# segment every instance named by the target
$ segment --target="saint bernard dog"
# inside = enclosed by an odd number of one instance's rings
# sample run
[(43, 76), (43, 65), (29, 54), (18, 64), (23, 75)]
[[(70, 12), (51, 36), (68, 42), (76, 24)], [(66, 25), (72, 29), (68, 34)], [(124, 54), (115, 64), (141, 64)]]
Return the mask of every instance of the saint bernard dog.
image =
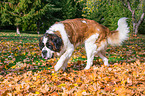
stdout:
[(100, 24), (93, 20), (84, 19), (80, 18), (74, 19), (68, 19), (64, 21), (57, 22), (48, 29), (45, 34), (41, 37), (40, 36), (39, 43), (40, 48), (42, 51), (42, 58), (48, 59), (52, 58), (54, 53), (61, 57), (60, 58), (56, 65), (54, 67), (55, 71), (57, 71), (61, 69), (64, 70), (67, 66), (67, 64), (70, 58), (73, 53), (74, 49), (79, 45), (84, 43), (87, 57), (87, 64), (85, 68), (85, 69), (89, 69), (92, 66), (93, 62), (94, 56), (97, 55), (103, 60), (104, 64), (104, 65), (109, 66), (108, 61), (108, 60), (105, 56), (105, 51), (107, 47), (107, 44), (116, 45), (121, 45), (122, 42), (128, 38), (129, 29), (128, 25), (126, 21), (127, 18), (125, 17), (118, 19), (118, 27), (115, 31), (111, 31), (106, 27)]

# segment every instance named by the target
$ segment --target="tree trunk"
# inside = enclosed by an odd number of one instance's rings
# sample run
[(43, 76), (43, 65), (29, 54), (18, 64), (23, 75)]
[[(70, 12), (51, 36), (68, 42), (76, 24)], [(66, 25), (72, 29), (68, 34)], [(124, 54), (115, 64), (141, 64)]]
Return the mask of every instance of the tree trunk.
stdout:
[(40, 28), (40, 24), (38, 20), (37, 25), (37, 32), (39, 35)]
[(140, 18), (140, 19), (136, 25), (135, 32), (135, 36), (138, 32), (138, 28), (141, 23), (142, 22), (144, 17), (144, 13), (143, 13)]
[(132, 14), (132, 18), (133, 30), (133, 35), (135, 31), (136, 22), (135, 24), (135, 8), (133, 11), (130, 5), (130, 1), (128, 0), (127, 1), (127, 6), (130, 11)]
[(17, 34), (20, 34), (19, 27), (17, 24), (16, 30)]
[(133, 30), (133, 36), (135, 33), (135, 36), (138, 32), (138, 28), (142, 21), (143, 21), (144, 17), (144, 9), (143, 12), (141, 16), (139, 21), (136, 20), (135, 15), (135, 8), (134, 10), (132, 9), (130, 4), (130, 0), (127, 0), (127, 5), (126, 5), (124, 0), (122, 0), (124, 5), (125, 6), (129, 9), (132, 14), (132, 18)]
[(136, 26), (135, 19), (135, 10), (131, 11), (132, 13), (132, 18), (133, 30), (133, 34), (134, 34)]

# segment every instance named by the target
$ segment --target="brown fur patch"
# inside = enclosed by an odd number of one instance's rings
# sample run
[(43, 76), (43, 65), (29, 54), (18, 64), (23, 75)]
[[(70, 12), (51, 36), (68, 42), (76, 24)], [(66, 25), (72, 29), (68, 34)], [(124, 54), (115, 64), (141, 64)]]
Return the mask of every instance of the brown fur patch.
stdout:
[(54, 34), (55, 34), (61, 38), (61, 35), (59, 31), (55, 31)]
[(43, 37), (43, 36), (39, 38), (39, 42), (42, 43)]
[(49, 38), (47, 42), (49, 42), (49, 43), (52, 47), (55, 52), (56, 48), (53, 42), (51, 41), (56, 38), (51, 34), (47, 34), (48, 39)]
[[(58, 35), (60, 35), (59, 31), (56, 31), (57, 33), (54, 34), (46, 34), (46, 36), (49, 38), (47, 42), (49, 42), (49, 44), (52, 46), (53, 49), (52, 50), (57, 52), (59, 52), (61, 49), (63, 45), (63, 43), (61, 43), (60, 47), (61, 46), (59, 50), (56, 48), (56, 45), (54, 43), (57, 43), (52, 40), (58, 40), (58, 38), (59, 36)], [(57, 36), (58, 36), (58, 37)], [(61, 38), (61, 37), (60, 38)]]
[[(108, 35), (111, 34), (109, 29), (106, 27), (98, 23), (93, 20), (91, 20), (78, 18), (76, 19), (70, 19), (63, 21), (60, 22), (63, 23), (65, 25), (65, 29), (68, 35), (68, 37), (71, 43), (75, 45), (79, 44), (77, 43), (82, 43), (88, 38), (94, 34), (97, 33), (99, 34), (99, 38), (97, 39), (96, 43), (98, 43), (107, 38)], [(84, 21), (86, 22), (83, 22)]]

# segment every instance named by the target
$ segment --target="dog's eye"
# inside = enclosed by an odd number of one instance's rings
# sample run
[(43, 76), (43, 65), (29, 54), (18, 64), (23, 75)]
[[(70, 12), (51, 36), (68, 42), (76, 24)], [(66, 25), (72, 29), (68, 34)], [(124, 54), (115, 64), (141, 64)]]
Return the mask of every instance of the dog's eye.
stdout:
[(47, 46), (49, 47), (47, 48), (52, 49), (52, 46), (50, 45)]
[(44, 43), (43, 42), (41, 47), (43, 48), (44, 47)]
[(46, 46), (50, 49), (52, 49), (52, 46), (48, 43), (46, 43)]
[(48, 48), (52, 49), (52, 46), (49, 45)]

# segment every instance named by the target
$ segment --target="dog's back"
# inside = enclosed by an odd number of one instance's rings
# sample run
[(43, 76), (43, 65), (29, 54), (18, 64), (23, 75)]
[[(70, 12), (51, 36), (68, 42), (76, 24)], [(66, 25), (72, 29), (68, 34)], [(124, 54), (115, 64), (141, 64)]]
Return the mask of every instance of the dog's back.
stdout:
[(68, 35), (70, 42), (75, 45), (78, 45), (79, 42), (79, 44), (81, 43), (85, 43), (83, 42), (92, 35), (97, 33), (99, 34), (99, 38), (96, 41), (96, 43), (101, 41), (102, 40), (106, 38), (110, 31), (108, 28), (100, 24), (93, 20), (85, 19), (78, 18), (76, 19), (68, 19), (64, 21), (59, 22), (62, 23), (65, 25), (65, 29)]

